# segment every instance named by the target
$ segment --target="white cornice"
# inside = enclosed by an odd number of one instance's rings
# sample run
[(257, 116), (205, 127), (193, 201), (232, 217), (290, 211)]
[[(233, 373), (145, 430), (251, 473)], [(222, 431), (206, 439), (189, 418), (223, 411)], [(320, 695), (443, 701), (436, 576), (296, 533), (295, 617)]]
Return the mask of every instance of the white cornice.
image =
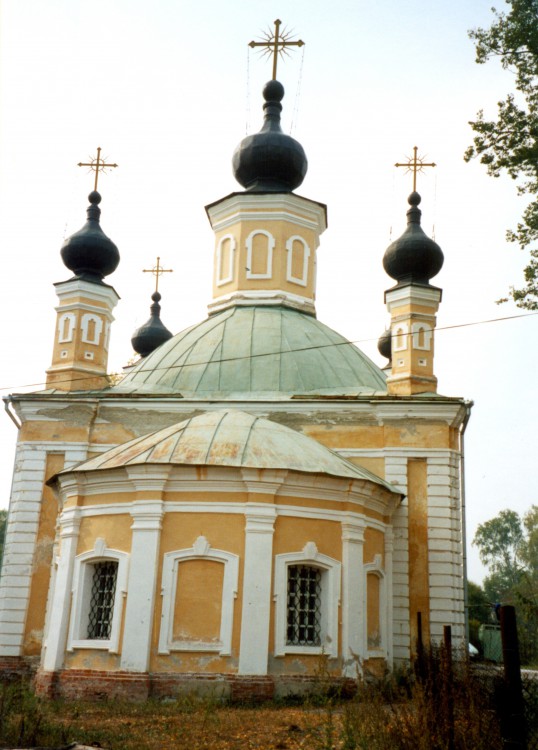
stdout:
[(385, 292), (385, 301), (390, 312), (393, 307), (397, 307), (403, 304), (414, 304), (430, 306), (437, 308), (442, 296), (442, 290), (436, 287), (411, 284), (401, 286), (397, 286)]
[(64, 282), (58, 282), (54, 284), (59, 299), (76, 294), (81, 294), (94, 299), (104, 302), (113, 307), (116, 305), (120, 298), (114, 288), (108, 285), (92, 283), (84, 280), (75, 278)]
[(213, 229), (218, 231), (240, 221), (261, 220), (285, 220), (308, 227), (321, 234), (326, 228), (326, 206), (290, 193), (260, 194), (237, 193), (205, 207)]
[(287, 291), (279, 289), (271, 290), (240, 290), (215, 298), (208, 306), (208, 313), (213, 314), (233, 306), (251, 306), (254, 304), (261, 306), (285, 306), (315, 315), (315, 305), (312, 298), (297, 295)]

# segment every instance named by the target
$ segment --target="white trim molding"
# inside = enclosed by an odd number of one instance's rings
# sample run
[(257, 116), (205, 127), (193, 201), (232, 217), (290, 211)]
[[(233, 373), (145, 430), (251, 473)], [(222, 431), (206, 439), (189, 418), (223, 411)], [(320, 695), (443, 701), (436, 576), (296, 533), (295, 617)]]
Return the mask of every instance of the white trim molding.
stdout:
[[(411, 323), (412, 343), (412, 348), (418, 350), (430, 351), (433, 332), (431, 326), (427, 323), (423, 321)], [(422, 337), (422, 343), (420, 342)]]
[(58, 343), (67, 343), (72, 342), (74, 329), (76, 324), (76, 315), (72, 312), (66, 312), (59, 317), (58, 324)]
[[(235, 237), (229, 233), (220, 238), (216, 250), (216, 257), (215, 280), (216, 286), (221, 286), (230, 282), (233, 281), (234, 271), (234, 259), (236, 248), (236, 242)], [(223, 273), (222, 262), (223, 250), (223, 246), (226, 241), (229, 241), (229, 250), (228, 267), (225, 274)]]
[[(127, 581), (129, 561), (129, 554), (115, 549), (108, 548), (104, 539), (96, 538), (93, 550), (77, 555), (74, 562), (73, 584), (72, 591), (72, 610), (68, 635), (67, 650), (72, 651), (77, 648), (106, 650), (112, 653), (118, 653), (123, 609), (123, 600), (127, 592)], [(94, 564), (113, 560), (118, 565), (115, 589), (111, 632), (109, 639), (89, 639), (84, 634), (87, 630), (90, 605), (93, 571)]]
[[(162, 579), (162, 617), (158, 650), (159, 654), (168, 654), (172, 651), (216, 651), (222, 656), (231, 655), (233, 625), (234, 603), (237, 596), (238, 586), (239, 557), (232, 553), (217, 549), (213, 549), (204, 536), (199, 536), (191, 548), (169, 552), (164, 555)], [(179, 565), (184, 561), (205, 560), (218, 562), (224, 565), (222, 593), (220, 632), (219, 641), (183, 640), (179, 641), (173, 639), (173, 626), (176, 595), (178, 584)]]
[[(307, 285), (309, 262), (311, 251), (309, 246), (302, 236), (297, 235), (293, 235), (286, 241), (287, 261), (286, 280), (292, 283), (306, 287)], [(302, 245), (303, 253), (302, 275), (299, 277), (293, 276), (293, 264), (294, 244), (296, 241)]]
[[(334, 658), (338, 658), (338, 610), (340, 602), (341, 578), (341, 562), (319, 552), (314, 541), (308, 541), (301, 552), (279, 554), (275, 556), (274, 598), (275, 604), (275, 656), (283, 656), (287, 654), (324, 654)], [(322, 591), (321, 602), (321, 625), (322, 629), (320, 646), (300, 646), (287, 643), (287, 597), (288, 567), (298, 564), (303, 564), (318, 568), (322, 573), (321, 587)]]
[[(366, 616), (365, 639), (365, 653), (367, 658), (378, 657), (386, 657), (387, 653), (387, 629), (388, 613), (387, 590), (385, 572), (382, 566), (382, 555), (376, 554), (372, 562), (364, 565), (364, 579), (363, 583), (364, 599), (363, 605)], [(376, 647), (371, 648), (368, 643), (368, 626), (367, 622), (368, 608), (368, 575), (373, 575), (377, 577), (379, 581), (379, 643)]]
[[(273, 250), (275, 246), (275, 237), (269, 232), (262, 229), (255, 229), (250, 233), (246, 239), (247, 258), (246, 279), (268, 279), (272, 278)], [(259, 273), (252, 272), (254, 250), (253, 243), (254, 238), (259, 235), (265, 236), (267, 240), (267, 251), (266, 268), (265, 272)]]
[[(80, 339), (84, 343), (98, 345), (103, 327), (103, 322), (100, 317), (93, 313), (85, 313), (82, 317), (80, 326), (82, 334)], [(90, 323), (94, 322), (93, 336), (90, 336)]]

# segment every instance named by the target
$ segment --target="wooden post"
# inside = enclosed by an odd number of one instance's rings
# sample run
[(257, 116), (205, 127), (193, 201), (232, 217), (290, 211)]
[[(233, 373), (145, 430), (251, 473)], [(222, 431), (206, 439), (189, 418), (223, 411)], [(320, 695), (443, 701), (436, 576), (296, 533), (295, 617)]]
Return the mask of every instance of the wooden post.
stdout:
[(454, 750), (455, 745), (454, 734), (454, 703), (453, 686), (452, 653), (452, 637), (450, 625), (445, 625), (443, 629), (443, 660), (444, 671), (443, 680), (446, 692), (447, 729), (448, 731), (448, 750)]
[(526, 741), (526, 728), (524, 712), (518, 639), (515, 609), (511, 604), (500, 607), (500, 620), (504, 667), (505, 699), (501, 721), (501, 729), (505, 750), (525, 750), (527, 746)]

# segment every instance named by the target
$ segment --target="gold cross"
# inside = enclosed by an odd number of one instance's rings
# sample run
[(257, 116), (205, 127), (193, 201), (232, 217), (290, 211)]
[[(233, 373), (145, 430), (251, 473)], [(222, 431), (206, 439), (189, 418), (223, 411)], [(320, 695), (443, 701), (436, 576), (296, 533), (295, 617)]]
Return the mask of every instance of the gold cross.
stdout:
[(416, 190), (416, 178), (418, 172), (422, 172), (424, 167), (433, 167), (437, 166), (434, 162), (429, 163), (423, 162), (423, 157), (417, 157), (418, 148), (415, 145), (414, 150), (414, 154), (413, 159), (409, 158), (406, 163), (396, 163), (394, 167), (406, 167), (408, 170), (413, 172), (413, 192), (417, 191)]
[(156, 265), (151, 269), (143, 269), (143, 272), (147, 272), (151, 273), (156, 277), (156, 281), (155, 292), (158, 292), (158, 288), (159, 276), (165, 273), (169, 272), (173, 272), (173, 269), (165, 269), (160, 266), (160, 258), (158, 255)]
[(280, 34), (280, 28), (281, 22), (278, 18), (275, 22), (275, 30), (273, 35), (270, 31), (264, 33), (264, 41), (252, 41), (248, 44), (251, 48), (260, 47), (265, 47), (264, 53), (268, 56), (273, 55), (273, 70), (272, 79), (276, 80), (278, 53), (282, 56), (288, 53), (286, 48), (292, 46), (302, 47), (305, 43), (301, 39), (294, 41), (290, 40), (290, 33), (285, 30)]
[(99, 172), (104, 172), (106, 168), (114, 168), (118, 167), (118, 164), (107, 164), (105, 160), (101, 159), (101, 147), (97, 147), (97, 158), (88, 157), (92, 160), (87, 163), (78, 163), (78, 166), (86, 166), (90, 167), (91, 171), (95, 171), (95, 176), (94, 191), (97, 191), (98, 182), (98, 178)]

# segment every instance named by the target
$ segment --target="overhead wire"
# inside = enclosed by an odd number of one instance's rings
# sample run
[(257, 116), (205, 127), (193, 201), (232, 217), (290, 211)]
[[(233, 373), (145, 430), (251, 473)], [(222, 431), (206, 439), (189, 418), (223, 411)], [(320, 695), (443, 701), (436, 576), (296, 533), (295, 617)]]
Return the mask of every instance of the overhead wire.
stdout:
[[(332, 347), (355, 345), (373, 342), (379, 339), (373, 338), (347, 340), (282, 350), (277, 350), (246, 355), (229, 357), (192, 363), (184, 363), (176, 365), (168, 365), (161, 367), (141, 368), (136, 372), (156, 372), (160, 370), (168, 370), (205, 365), (218, 364), (243, 360), (249, 360), (257, 358), (289, 354), (313, 350), (319, 350)], [(538, 315), (538, 311), (534, 312), (489, 319), (436, 327), (435, 332), (469, 327), (506, 321), (516, 319), (526, 318)], [(16, 388), (31, 388), (46, 385), (45, 381), (32, 383), (6, 386), (0, 386), (0, 391), (10, 391)], [(67, 378), (63, 380), (56, 380), (54, 385), (66, 382), (73, 383), (95, 378), (96, 373), (78, 378)], [(104, 377), (112, 377), (117, 373), (107, 373)], [(411, 333), (398, 335), (411, 336)]]

